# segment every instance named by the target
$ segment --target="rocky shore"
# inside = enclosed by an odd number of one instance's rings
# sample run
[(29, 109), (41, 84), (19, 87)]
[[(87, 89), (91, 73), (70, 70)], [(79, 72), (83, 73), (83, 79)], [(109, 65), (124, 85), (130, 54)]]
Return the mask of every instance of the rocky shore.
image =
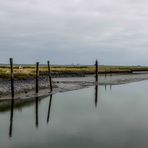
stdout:
[[(95, 80), (94, 75), (86, 75), (88, 76), (80, 77), (72, 77), (54, 78), (52, 79), (53, 83), (53, 94), (58, 92), (62, 92), (79, 89), (90, 86), (95, 84)], [(146, 80), (148, 79), (148, 74), (116, 74), (112, 75), (108, 74), (109, 75), (99, 75), (99, 80), (98, 84), (101, 85), (116, 85), (133, 82), (139, 81)], [(36, 96), (35, 91), (35, 80), (33, 79), (26, 79), (24, 80), (15, 80), (14, 87), (15, 85), (15, 99), (24, 99), (34, 97)], [(11, 91), (10, 80), (2, 79), (0, 79), (0, 100), (11, 99)], [(40, 90), (38, 95), (39, 97), (44, 96), (51, 94), (50, 91), (49, 82), (48, 77), (43, 77), (39, 79), (39, 84)]]

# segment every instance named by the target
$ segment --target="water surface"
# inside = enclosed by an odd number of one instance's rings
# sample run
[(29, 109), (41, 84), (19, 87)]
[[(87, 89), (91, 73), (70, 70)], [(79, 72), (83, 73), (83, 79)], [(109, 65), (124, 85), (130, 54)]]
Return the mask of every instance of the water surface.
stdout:
[(11, 108), (7, 111), (0, 113), (0, 147), (11, 148), (21, 147), (22, 148), (42, 148), (46, 147), (57, 148), (83, 148), (81, 147), (90, 148), (106, 148), (110, 147), (115, 148), (143, 148), (147, 147), (148, 143), (148, 81), (139, 82), (121, 85), (109, 86), (95, 86), (79, 90), (69, 92), (61, 93), (48, 97), (44, 99), (40, 100), (36, 98), (36, 101), (30, 105), (27, 105), (21, 108), (13, 107), (16, 102), (12, 102)]

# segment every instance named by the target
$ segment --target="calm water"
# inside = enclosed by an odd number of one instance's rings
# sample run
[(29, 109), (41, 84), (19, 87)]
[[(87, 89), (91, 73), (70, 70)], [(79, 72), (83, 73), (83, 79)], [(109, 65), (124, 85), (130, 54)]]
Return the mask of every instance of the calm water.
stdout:
[(60, 93), (46, 98), (42, 100), (37, 100), (33, 104), (20, 108), (12, 108), (8, 111), (0, 113), (0, 148), (44, 148), (48, 147), (55, 148), (107, 148), (146, 148), (148, 144), (148, 81), (143, 81), (129, 84), (113, 86), (104, 86), (92, 87), (80, 90), (72, 91), (73, 92)]

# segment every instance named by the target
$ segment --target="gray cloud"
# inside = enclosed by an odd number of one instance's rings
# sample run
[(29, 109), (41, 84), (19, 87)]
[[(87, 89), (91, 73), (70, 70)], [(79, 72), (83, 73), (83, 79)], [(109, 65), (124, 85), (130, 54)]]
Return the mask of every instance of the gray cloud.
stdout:
[(48, 58), (54, 63), (61, 64), (70, 64), (72, 63), (91, 64), (97, 57), (101, 64), (111, 64), (134, 65), (147, 65), (148, 61), (147, 59), (148, 45), (147, 38), (148, 40), (148, 2), (145, 0), (109, 0), (105, 1), (101, 0), (49, 0), (10, 0), (0, 1), (0, 58), (0, 62), (7, 62), (9, 57), (14, 57), (17, 63), (32, 63), (38, 60), (45, 63)]

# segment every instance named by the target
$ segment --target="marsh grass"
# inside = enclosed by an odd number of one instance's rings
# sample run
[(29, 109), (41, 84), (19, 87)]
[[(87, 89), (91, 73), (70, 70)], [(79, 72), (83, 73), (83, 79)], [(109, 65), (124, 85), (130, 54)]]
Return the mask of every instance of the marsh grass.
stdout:
[[(95, 72), (95, 66), (51, 66), (51, 72), (54, 76), (54, 73), (63, 74), (94, 74)], [(148, 67), (138, 66), (99, 66), (98, 71), (99, 69), (99, 73), (123, 73), (121, 72), (132, 73), (134, 71), (148, 71)], [(18, 66), (14, 66), (14, 75), (16, 79), (23, 79), (34, 78), (35, 76), (35, 67), (31, 66), (19, 68)], [(10, 74), (10, 68), (6, 66), (4, 67), (0, 67), (0, 78), (7, 79), (9, 78)], [(48, 71), (47, 67), (41, 66), (39, 69), (40, 76), (43, 76), (48, 75)]]

